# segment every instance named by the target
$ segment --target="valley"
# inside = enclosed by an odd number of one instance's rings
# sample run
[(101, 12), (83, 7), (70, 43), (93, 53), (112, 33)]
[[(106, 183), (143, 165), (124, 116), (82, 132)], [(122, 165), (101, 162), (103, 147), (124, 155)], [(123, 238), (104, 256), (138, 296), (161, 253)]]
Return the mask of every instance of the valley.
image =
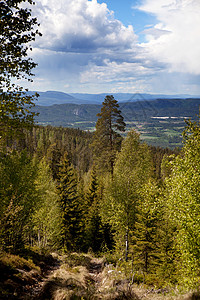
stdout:
[[(193, 121), (197, 119), (200, 103), (200, 99), (190, 98), (192, 99), (161, 99), (137, 101), (136, 102), (130, 101), (119, 103), (122, 114), (126, 123), (126, 135), (129, 130), (134, 128), (141, 135), (141, 139), (154, 146), (166, 147), (173, 148), (182, 146), (182, 133), (186, 124), (185, 120), (190, 118)], [(94, 132), (97, 119), (97, 114), (101, 109), (101, 104), (84, 104), (68, 103), (66, 104), (56, 104), (48, 106), (36, 106), (34, 109), (39, 115), (36, 119), (39, 125), (44, 125), (58, 126), (77, 128), (87, 131)]]

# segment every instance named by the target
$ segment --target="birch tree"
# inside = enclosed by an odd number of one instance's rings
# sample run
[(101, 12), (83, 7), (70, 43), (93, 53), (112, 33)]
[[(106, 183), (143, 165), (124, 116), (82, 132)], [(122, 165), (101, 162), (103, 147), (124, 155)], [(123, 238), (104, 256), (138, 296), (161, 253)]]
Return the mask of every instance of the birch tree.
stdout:
[(131, 131), (123, 142), (121, 151), (117, 157), (113, 175), (113, 180), (107, 181), (107, 185), (106, 185), (104, 202), (102, 208), (105, 215), (116, 231), (116, 233), (120, 247), (122, 246), (121, 251), (123, 250), (126, 261), (128, 258), (129, 250), (130, 234), (135, 225), (137, 211), (140, 200), (140, 192), (141, 188), (148, 180), (152, 172), (152, 167), (150, 155), (148, 147), (145, 143), (141, 143), (139, 136), (135, 131)]

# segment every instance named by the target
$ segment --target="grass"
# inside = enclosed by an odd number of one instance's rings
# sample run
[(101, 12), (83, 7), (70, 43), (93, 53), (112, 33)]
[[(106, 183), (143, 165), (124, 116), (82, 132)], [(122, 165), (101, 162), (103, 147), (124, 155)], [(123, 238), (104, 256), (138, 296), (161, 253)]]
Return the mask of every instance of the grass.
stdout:
[(19, 256), (6, 253), (1, 253), (0, 256), (0, 264), (12, 269), (17, 269), (15, 268), (22, 269), (29, 271), (32, 269), (34, 269), (40, 272), (40, 270), (39, 266), (36, 266), (31, 259), (29, 259), (27, 260), (22, 257)]
[[(55, 254), (51, 254), (56, 259), (61, 261), (61, 265), (46, 277), (43, 285), (34, 299), (47, 300), (47, 299), (58, 300), (71, 300), (75, 299), (86, 300), (97, 300), (102, 299), (106, 300), (127, 299), (137, 300), (141, 299), (148, 300), (191, 300), (200, 299), (200, 295), (199, 291), (187, 292), (172, 286), (165, 286), (161, 284), (156, 286), (153, 283), (157, 281), (151, 278), (151, 284), (149, 284), (147, 278), (138, 273), (133, 276), (133, 272), (131, 262), (119, 261), (118, 256), (109, 254), (107, 258), (94, 258), (91, 254), (73, 253), (69, 253), (62, 255)], [(32, 291), (37, 282), (43, 278), (39, 276), (40, 272), (39, 265), (34, 263), (32, 259), (27, 259), (14, 255), (4, 253), (0, 253), (0, 275), (2, 280), (0, 282), (0, 299), (21, 299), (22, 295), (26, 295), (25, 299), (32, 299), (27, 292), (27, 285)], [(35, 253), (35, 257), (38, 259), (38, 253)], [(31, 252), (32, 257), (34, 256)]]
[(19, 299), (20, 295), (24, 293), (24, 288), (31, 285), (36, 283), (40, 277), (41, 271), (39, 266), (35, 265), (31, 259), (26, 259), (17, 255), (14, 255), (2, 252), (0, 254), (0, 299)]
[(65, 299), (65, 300), (76, 299), (84, 300), (89, 299), (93, 300), (102, 299), (108, 300), (121, 299), (128, 299), (137, 300), (139, 299), (132, 288), (129, 285), (124, 273), (123, 273), (117, 269), (112, 269), (109, 265), (103, 269), (104, 262), (104, 258), (94, 258), (90, 255), (82, 254), (73, 253), (62, 256), (63, 263), (59, 270), (55, 271), (53, 275), (46, 282), (43, 289), (43, 293), (40, 295), (40, 299), (54, 299), (58, 300)]
[(52, 274), (45, 283), (42, 292), (39, 297), (39, 299), (54, 299), (58, 300), (65, 299), (92, 299), (91, 297), (94, 292), (94, 281), (89, 272), (91, 264), (92, 258), (90, 255), (74, 253), (69, 253), (59, 257), (62, 262), (61, 267)]

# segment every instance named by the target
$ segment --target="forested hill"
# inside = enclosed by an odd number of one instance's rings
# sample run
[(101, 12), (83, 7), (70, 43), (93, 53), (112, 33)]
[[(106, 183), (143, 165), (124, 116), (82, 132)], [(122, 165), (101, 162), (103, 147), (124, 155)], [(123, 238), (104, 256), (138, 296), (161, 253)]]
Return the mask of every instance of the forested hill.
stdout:
[[(120, 103), (120, 108), (124, 117), (125, 121), (142, 121), (145, 119), (149, 119), (157, 117), (186, 117), (195, 118), (198, 113), (200, 104), (200, 99), (159, 99), (151, 101), (143, 101), (133, 102), (129, 101), (125, 103)], [(97, 120), (97, 113), (100, 111), (101, 105), (95, 104), (80, 104), (82, 105), (68, 103), (70, 104), (64, 104), (48, 106), (37, 106), (33, 109), (40, 114), (35, 120), (41, 124), (50, 124), (56, 126), (70, 126), (72, 122), (84, 121), (93, 122)]]
[[(173, 148), (182, 146), (182, 135), (185, 125), (185, 119), (191, 118), (194, 121), (199, 113), (200, 99), (189, 98), (191, 99), (159, 99), (150, 101), (139, 101), (135, 102), (129, 101), (119, 103), (122, 114), (126, 123), (126, 132), (132, 128), (135, 128), (140, 134), (142, 139), (146, 141), (150, 145)], [(39, 115), (36, 120), (40, 125), (47, 125), (69, 127), (92, 131), (95, 129), (97, 119), (97, 115), (100, 111), (102, 106), (98, 104), (74, 104), (64, 104), (48, 106), (37, 106), (33, 109), (40, 114)]]

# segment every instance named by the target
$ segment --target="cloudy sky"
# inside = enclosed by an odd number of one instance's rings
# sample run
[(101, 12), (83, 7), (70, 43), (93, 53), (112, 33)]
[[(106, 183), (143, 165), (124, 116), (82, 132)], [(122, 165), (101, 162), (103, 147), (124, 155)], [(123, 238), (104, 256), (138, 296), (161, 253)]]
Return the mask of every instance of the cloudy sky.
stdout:
[(33, 83), (28, 85), (29, 89), (41, 91), (54, 90), (66, 92), (101, 93), (129, 92), (133, 93), (138, 92), (176, 94), (181, 93), (200, 94), (200, 0), (89, 0), (36, 0), (36, 4), (33, 9), (33, 15), (36, 15), (40, 24), (40, 30), (43, 36), (37, 40), (31, 53), (32, 58), (38, 63), (38, 67), (34, 70), (35, 75)]

